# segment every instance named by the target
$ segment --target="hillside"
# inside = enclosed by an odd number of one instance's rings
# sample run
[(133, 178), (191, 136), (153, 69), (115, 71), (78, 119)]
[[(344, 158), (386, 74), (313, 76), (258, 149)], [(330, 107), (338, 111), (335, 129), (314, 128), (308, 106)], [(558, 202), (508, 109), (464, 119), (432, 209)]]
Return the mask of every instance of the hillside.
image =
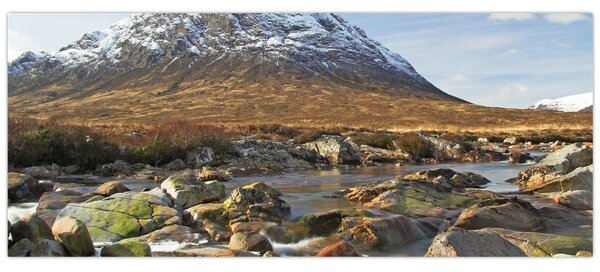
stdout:
[(214, 123), (279, 123), (310, 126), (335, 125), (391, 129), (413, 129), (514, 128), (524, 127), (557, 128), (591, 128), (591, 113), (558, 113), (545, 111), (490, 108), (474, 105), (445, 93), (423, 78), (405, 59), (368, 37), (360, 28), (353, 26), (336, 14), (137, 14), (115, 24), (108, 29), (85, 34), (81, 39), (55, 52), (26, 53), (8, 65), (9, 83), (9, 111), (11, 115), (102, 123), (123, 122), (149, 123), (180, 119)]

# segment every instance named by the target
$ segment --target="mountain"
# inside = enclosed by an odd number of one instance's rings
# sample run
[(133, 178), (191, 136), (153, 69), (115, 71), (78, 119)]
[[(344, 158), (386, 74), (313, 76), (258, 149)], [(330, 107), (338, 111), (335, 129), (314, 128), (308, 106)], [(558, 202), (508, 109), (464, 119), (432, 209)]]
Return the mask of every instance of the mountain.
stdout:
[[(362, 29), (352, 25), (336, 14), (258, 13), (242, 14), (146, 13), (133, 15), (112, 25), (107, 29), (84, 34), (80, 39), (54, 52), (26, 53), (8, 64), (8, 108), (11, 115), (45, 118), (51, 117), (86, 122), (138, 122), (142, 123), (186, 119), (215, 123), (282, 123), (292, 125), (337, 125), (385, 128), (416, 127), (483, 125), (487, 126), (500, 122), (507, 125), (525, 121), (530, 113), (518, 110), (502, 110), (503, 119), (496, 118), (500, 109), (477, 106), (443, 92), (421, 76), (407, 60), (368, 37)], [(571, 117), (565, 116), (551, 122), (571, 123)]]
[(585, 93), (567, 96), (555, 99), (545, 99), (541, 100), (533, 105), (528, 108), (530, 109), (538, 109), (560, 111), (565, 112), (592, 111), (593, 99), (593, 91)]

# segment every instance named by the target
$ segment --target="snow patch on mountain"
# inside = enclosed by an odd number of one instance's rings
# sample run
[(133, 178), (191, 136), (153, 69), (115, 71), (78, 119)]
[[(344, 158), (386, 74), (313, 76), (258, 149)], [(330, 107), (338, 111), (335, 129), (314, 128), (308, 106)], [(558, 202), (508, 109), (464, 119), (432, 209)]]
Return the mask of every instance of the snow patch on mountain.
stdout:
[(593, 105), (593, 92), (588, 92), (580, 94), (567, 96), (555, 99), (545, 99), (541, 100), (533, 105), (528, 108), (530, 109), (536, 109), (553, 110), (567, 112), (577, 112), (590, 106)]

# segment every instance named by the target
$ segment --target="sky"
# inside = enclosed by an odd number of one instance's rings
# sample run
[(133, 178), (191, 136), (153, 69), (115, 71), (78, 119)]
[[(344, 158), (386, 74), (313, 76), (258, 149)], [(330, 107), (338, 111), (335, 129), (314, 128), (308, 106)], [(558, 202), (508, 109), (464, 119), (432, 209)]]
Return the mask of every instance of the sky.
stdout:
[[(407, 59), (419, 73), (443, 91), (476, 104), (515, 108), (525, 108), (542, 99), (559, 97), (593, 91), (593, 19), (591, 14), (575, 13), (551, 13), (547, 14), (531, 13), (341, 13), (343, 17), (351, 23), (364, 29), (368, 36)], [(126, 13), (10, 13), (8, 20), (8, 59), (12, 60), (25, 51), (55, 51), (80, 38), (84, 33), (107, 28), (113, 23), (130, 15)]]

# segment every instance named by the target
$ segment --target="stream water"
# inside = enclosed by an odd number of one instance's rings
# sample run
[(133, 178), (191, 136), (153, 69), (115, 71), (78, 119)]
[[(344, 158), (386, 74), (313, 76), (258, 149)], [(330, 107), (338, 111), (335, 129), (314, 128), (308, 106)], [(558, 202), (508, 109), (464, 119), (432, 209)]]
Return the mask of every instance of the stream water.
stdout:
[[(343, 167), (329, 170), (314, 170), (289, 172), (284, 175), (248, 177), (234, 178), (226, 183), (227, 192), (243, 185), (257, 181), (261, 181), (279, 190), (283, 193), (282, 199), (289, 203), (292, 209), (290, 221), (308, 213), (314, 213), (325, 212), (336, 208), (351, 207), (356, 205), (342, 198), (329, 198), (335, 191), (373, 181), (389, 179), (428, 169), (449, 168), (459, 172), (469, 171), (482, 175), (492, 181), (484, 188), (496, 192), (513, 192), (517, 190), (517, 186), (505, 180), (516, 177), (519, 171), (529, 166), (528, 164), (509, 164), (505, 162), (490, 162), (488, 163), (450, 163), (397, 166), (393, 164), (385, 164), (381, 166)], [(422, 256), (431, 242), (430, 238), (399, 248), (393, 248), (383, 252), (365, 252), (371, 256)], [(84, 193), (91, 192), (108, 179), (95, 178), (82, 181), (65, 183), (61, 181), (61, 187), (67, 188)], [(8, 219), (13, 222), (25, 215), (35, 212), (37, 203), (20, 203), (8, 205)], [(140, 190), (144, 188), (153, 188), (159, 186), (155, 182), (147, 180), (131, 179), (119, 180), (132, 190)], [(278, 247), (283, 250), (295, 247), (302, 247), (305, 240), (297, 244), (285, 245), (274, 244), (276, 251)]]

